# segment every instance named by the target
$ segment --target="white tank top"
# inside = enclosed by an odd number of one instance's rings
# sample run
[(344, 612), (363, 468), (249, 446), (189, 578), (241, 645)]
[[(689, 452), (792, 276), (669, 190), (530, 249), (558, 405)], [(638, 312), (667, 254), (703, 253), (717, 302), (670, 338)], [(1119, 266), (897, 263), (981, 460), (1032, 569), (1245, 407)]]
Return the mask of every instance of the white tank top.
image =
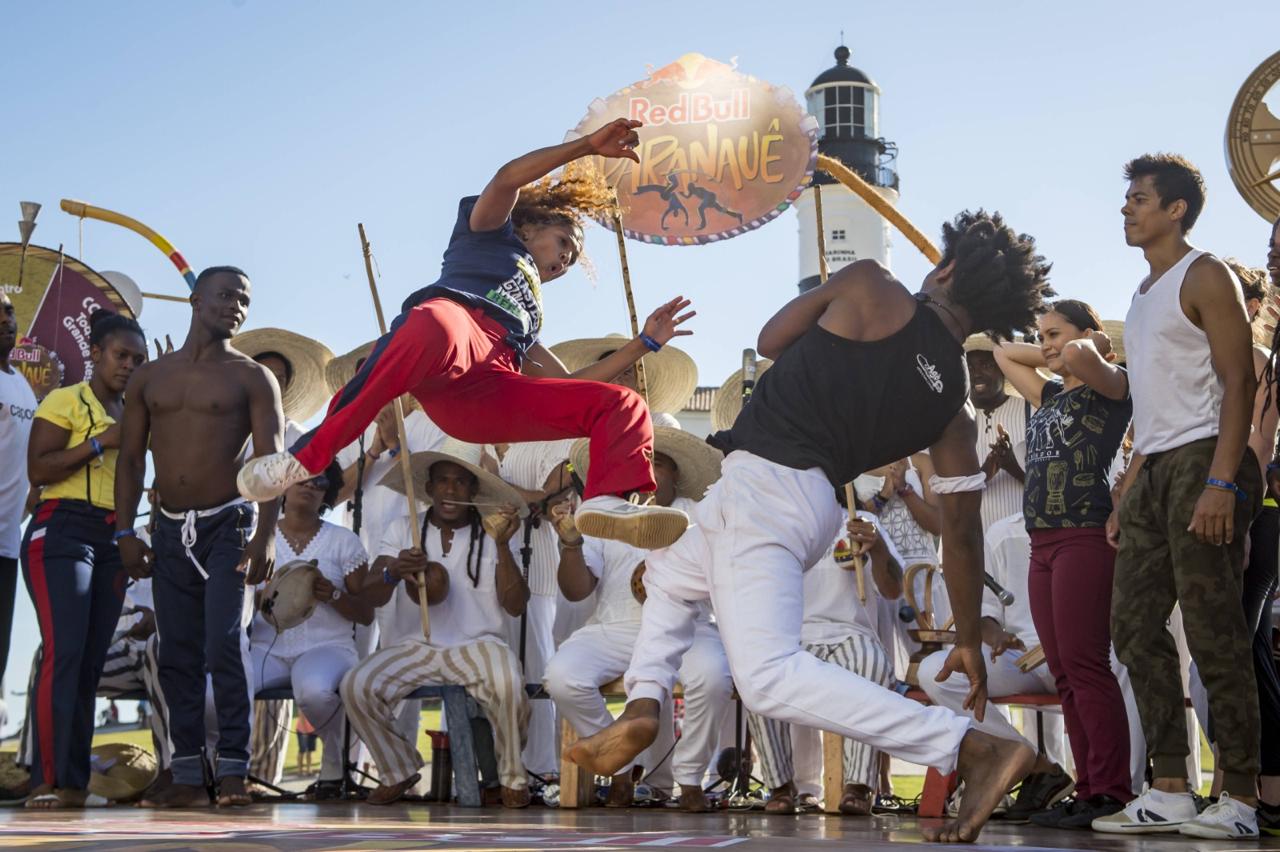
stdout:
[(1187, 270), (1205, 252), (1194, 248), (1142, 293), (1141, 288), (1134, 294), (1126, 320), (1125, 333), (1128, 372), (1133, 403), (1134, 449), (1145, 455), (1166, 451), (1217, 434), (1224, 386), (1212, 366), (1207, 335), (1186, 316), (1180, 304), (1180, 293)]

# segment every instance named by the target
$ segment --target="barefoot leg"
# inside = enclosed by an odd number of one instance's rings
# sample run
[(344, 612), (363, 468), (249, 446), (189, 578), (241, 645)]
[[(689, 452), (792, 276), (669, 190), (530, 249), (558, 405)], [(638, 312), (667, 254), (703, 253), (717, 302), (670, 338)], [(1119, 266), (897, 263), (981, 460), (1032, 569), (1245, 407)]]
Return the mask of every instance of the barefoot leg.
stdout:
[(972, 728), (961, 742), (956, 772), (965, 784), (965, 793), (958, 818), (946, 821), (941, 828), (928, 828), (924, 830), (925, 839), (931, 842), (974, 842), (983, 826), (1004, 794), (1031, 771), (1035, 763), (1035, 752), (1024, 743), (991, 736)]
[(246, 787), (245, 779), (237, 777), (226, 777), (219, 780), (217, 807), (244, 807), (252, 804), (252, 799)]
[(681, 811), (688, 813), (705, 813), (711, 810), (707, 797), (701, 787), (695, 784), (686, 786), (682, 785), (679, 800), (679, 807)]
[(657, 739), (659, 703), (651, 699), (639, 699), (629, 703), (616, 721), (590, 737), (578, 740), (568, 751), (568, 760), (597, 775), (612, 776)]

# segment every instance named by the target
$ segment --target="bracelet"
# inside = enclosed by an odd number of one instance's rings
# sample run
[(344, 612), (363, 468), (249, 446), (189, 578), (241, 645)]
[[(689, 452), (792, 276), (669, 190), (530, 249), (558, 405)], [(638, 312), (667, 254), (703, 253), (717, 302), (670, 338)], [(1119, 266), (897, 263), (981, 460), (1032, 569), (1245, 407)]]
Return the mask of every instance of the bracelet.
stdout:
[(91, 447), (92, 453), (94, 458), (101, 457), (105, 451), (101, 444), (96, 437), (91, 437), (87, 440)]
[(1248, 499), (1244, 491), (1235, 484), (1227, 481), (1216, 479), (1211, 477), (1206, 479), (1205, 485), (1234, 493), (1238, 501), (1244, 501)]
[(133, 537), (137, 537), (137, 532), (133, 529), (129, 529), (125, 530), (118, 530), (113, 535), (113, 542), (117, 543), (124, 538)]
[(581, 549), (584, 544), (584, 540), (581, 536), (578, 541), (571, 544), (565, 543), (562, 539), (560, 543), (562, 549)]
[(662, 348), (662, 344), (658, 343), (654, 338), (642, 332), (639, 336), (639, 338), (644, 345), (652, 352), (657, 352)]
[(911, 485), (908, 484), (896, 489), (896, 494), (900, 497), (904, 497), (915, 492)]
[(389, 456), (394, 459), (398, 456), (399, 452), (399, 447), (388, 450)]
[(388, 566), (383, 565), (382, 574), (382, 579), (385, 585), (393, 585), (396, 583), (396, 579), (390, 574)]
[(884, 498), (877, 492), (872, 498), (872, 502), (877, 510), (883, 509), (887, 504), (888, 500)]

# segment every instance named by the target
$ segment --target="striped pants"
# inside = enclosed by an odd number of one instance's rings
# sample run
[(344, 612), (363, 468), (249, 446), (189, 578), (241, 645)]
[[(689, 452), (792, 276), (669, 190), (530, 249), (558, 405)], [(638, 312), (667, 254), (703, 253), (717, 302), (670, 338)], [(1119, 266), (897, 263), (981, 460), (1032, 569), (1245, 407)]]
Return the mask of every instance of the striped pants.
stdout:
[(399, 784), (417, 772), (425, 763), (415, 744), (396, 729), (396, 718), (400, 703), (419, 687), (427, 685), (461, 685), (481, 707), (493, 729), (501, 785), (512, 790), (527, 787), (527, 777), (521, 758), (530, 712), (518, 659), (506, 644), (489, 640), (451, 648), (434, 647), (419, 638), (409, 639), (371, 655), (349, 671), (343, 679), (339, 691), (351, 725), (373, 755), (383, 785)]
[[(804, 650), (821, 660), (841, 667), (881, 686), (888, 687), (893, 679), (893, 668), (885, 649), (875, 637), (856, 634), (836, 644), (803, 644)], [(794, 780), (794, 772), (790, 724), (750, 713), (748, 721), (755, 747), (760, 757), (762, 777), (767, 787), (774, 789)], [(874, 792), (878, 789), (880, 752), (867, 744), (845, 737), (844, 742), (844, 783), (865, 785)]]
[(252, 732), (249, 767), (251, 776), (278, 786), (283, 776), (287, 755), (287, 749), (294, 713), (294, 700), (257, 700), (253, 701)]

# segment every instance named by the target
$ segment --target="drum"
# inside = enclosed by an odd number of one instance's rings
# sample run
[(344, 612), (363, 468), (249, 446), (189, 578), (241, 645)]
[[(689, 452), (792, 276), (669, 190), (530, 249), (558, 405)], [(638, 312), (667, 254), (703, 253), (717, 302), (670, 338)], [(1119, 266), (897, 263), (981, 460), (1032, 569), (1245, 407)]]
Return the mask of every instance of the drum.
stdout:
[(301, 623), (311, 616), (319, 602), (315, 599), (314, 592), (315, 581), (322, 576), (315, 560), (295, 560), (278, 569), (264, 590), (260, 606), (263, 617), (277, 632), (282, 632)]

